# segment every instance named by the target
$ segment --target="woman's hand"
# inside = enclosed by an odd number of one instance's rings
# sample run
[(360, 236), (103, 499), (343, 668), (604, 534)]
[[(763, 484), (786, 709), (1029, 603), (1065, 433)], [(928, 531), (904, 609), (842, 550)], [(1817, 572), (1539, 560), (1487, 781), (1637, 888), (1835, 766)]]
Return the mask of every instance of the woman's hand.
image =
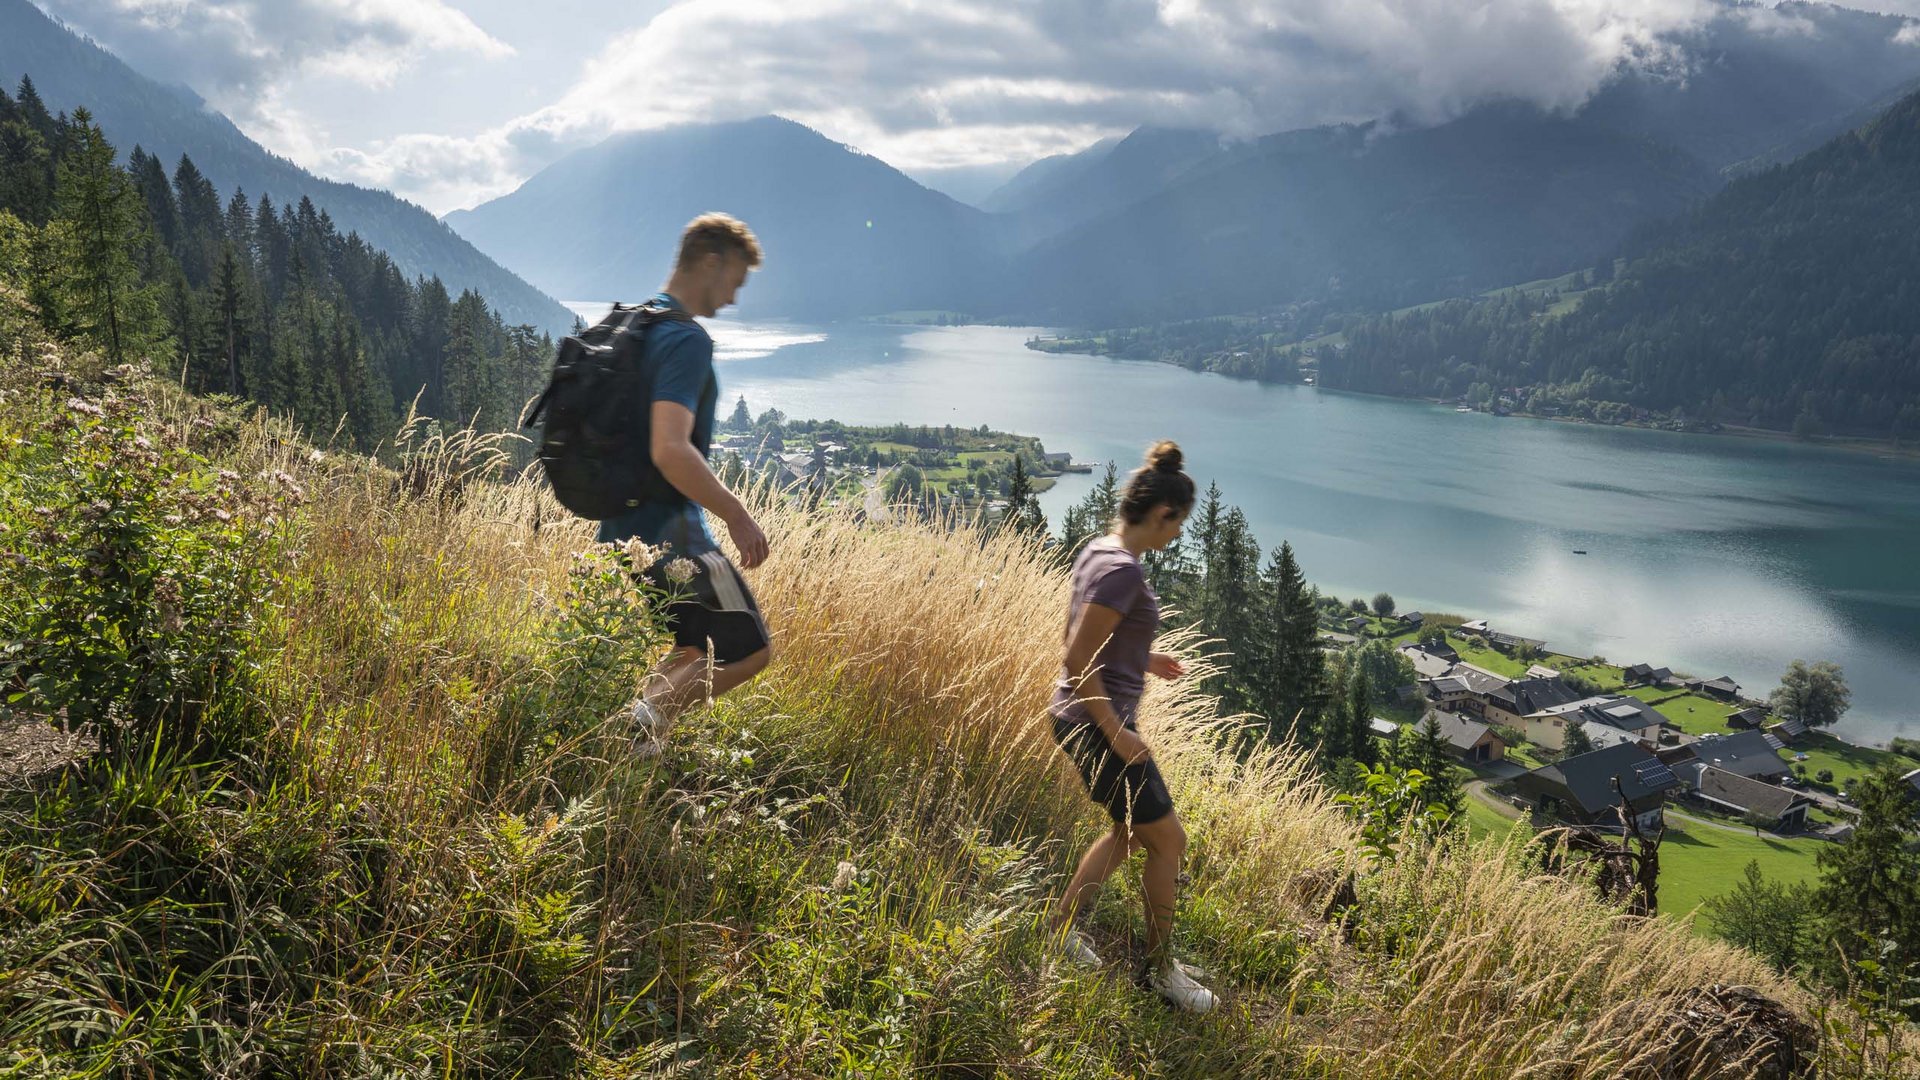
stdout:
[(1136, 731), (1121, 726), (1108, 740), (1113, 751), (1127, 765), (1133, 765), (1150, 759), (1153, 753)]
[(1170, 680), (1177, 679), (1184, 675), (1186, 670), (1180, 660), (1170, 653), (1152, 652), (1149, 657), (1148, 672), (1160, 678)]

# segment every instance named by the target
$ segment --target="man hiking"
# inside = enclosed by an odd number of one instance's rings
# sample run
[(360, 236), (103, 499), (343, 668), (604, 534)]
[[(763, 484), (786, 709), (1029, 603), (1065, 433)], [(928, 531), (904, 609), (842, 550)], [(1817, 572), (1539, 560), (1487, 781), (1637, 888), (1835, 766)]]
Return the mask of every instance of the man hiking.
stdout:
[[(645, 576), (674, 599), (666, 613), (675, 648), (650, 674), (631, 710), (639, 756), (661, 754), (668, 725), (691, 705), (729, 692), (763, 670), (771, 658), (771, 637), (756, 601), (736, 566), (723, 555), (704, 521), (703, 508), (723, 522), (745, 568), (757, 567), (768, 556), (768, 539), (737, 496), (715, 475), (708, 463), (718, 395), (711, 336), (691, 318), (657, 320), (646, 329), (645, 354), (657, 366), (650, 402), (650, 455), (656, 470), (679, 496), (651, 499), (601, 523), (598, 538), (602, 543), (638, 540), (659, 551)], [(694, 219), (683, 232), (675, 266), (665, 286), (648, 303), (704, 318), (733, 303), (747, 276), (762, 261), (758, 240), (744, 223), (726, 214), (708, 213)]]

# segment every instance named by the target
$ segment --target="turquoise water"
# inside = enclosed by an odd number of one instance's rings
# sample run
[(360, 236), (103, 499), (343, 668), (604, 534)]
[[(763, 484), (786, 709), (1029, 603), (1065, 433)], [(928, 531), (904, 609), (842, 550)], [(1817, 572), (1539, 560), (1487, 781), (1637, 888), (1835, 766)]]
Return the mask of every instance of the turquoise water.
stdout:
[[(1409, 401), (1232, 380), (1159, 364), (1036, 353), (1023, 347), (1028, 329), (746, 326), (715, 322), (724, 412), (743, 393), (755, 413), (774, 406), (791, 416), (850, 422), (979, 425), (1039, 436), (1050, 450), (1131, 468), (1149, 441), (1168, 436), (1182, 443), (1192, 472), (1244, 509), (1264, 547), (1290, 540), (1310, 581), (1342, 597), (1388, 590), (1403, 610), (1437, 610), (1490, 619), (1501, 629), (1547, 640), (1554, 649), (1736, 678), (1750, 693), (1765, 694), (1792, 658), (1840, 662), (1855, 695), (1837, 733), (1867, 743), (1920, 730), (1920, 465), (1846, 451), (1756, 440), (1499, 418)], [(1052, 522), (1091, 485), (1093, 477), (1071, 475), (1041, 500)]]

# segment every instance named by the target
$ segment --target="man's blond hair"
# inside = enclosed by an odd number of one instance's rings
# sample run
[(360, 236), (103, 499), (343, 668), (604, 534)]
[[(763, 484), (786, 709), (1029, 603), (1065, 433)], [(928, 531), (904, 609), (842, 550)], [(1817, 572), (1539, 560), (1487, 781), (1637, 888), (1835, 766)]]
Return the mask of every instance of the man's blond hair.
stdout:
[(749, 268), (759, 267), (763, 253), (756, 236), (744, 222), (725, 213), (712, 212), (700, 215), (688, 224), (683, 232), (676, 267), (689, 267), (707, 254), (737, 255), (744, 259)]

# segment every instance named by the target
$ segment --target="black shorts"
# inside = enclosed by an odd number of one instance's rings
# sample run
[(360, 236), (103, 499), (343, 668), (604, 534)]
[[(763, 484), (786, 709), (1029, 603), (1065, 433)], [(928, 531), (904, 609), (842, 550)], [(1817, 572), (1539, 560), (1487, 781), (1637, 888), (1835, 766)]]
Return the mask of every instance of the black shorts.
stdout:
[(1125, 766), (1096, 725), (1087, 721), (1064, 719), (1057, 716), (1053, 719), (1055, 741), (1076, 767), (1093, 802), (1103, 806), (1116, 824), (1146, 825), (1165, 817), (1173, 811), (1170, 793), (1153, 759)]
[[(743, 660), (769, 646), (770, 634), (753, 594), (736, 568), (721, 552), (713, 551), (691, 556), (668, 556), (644, 572), (648, 582), (676, 599), (667, 607), (667, 625), (678, 647), (699, 649), (716, 664), (728, 664)], [(693, 572), (686, 582), (673, 581), (675, 563), (691, 564)]]

